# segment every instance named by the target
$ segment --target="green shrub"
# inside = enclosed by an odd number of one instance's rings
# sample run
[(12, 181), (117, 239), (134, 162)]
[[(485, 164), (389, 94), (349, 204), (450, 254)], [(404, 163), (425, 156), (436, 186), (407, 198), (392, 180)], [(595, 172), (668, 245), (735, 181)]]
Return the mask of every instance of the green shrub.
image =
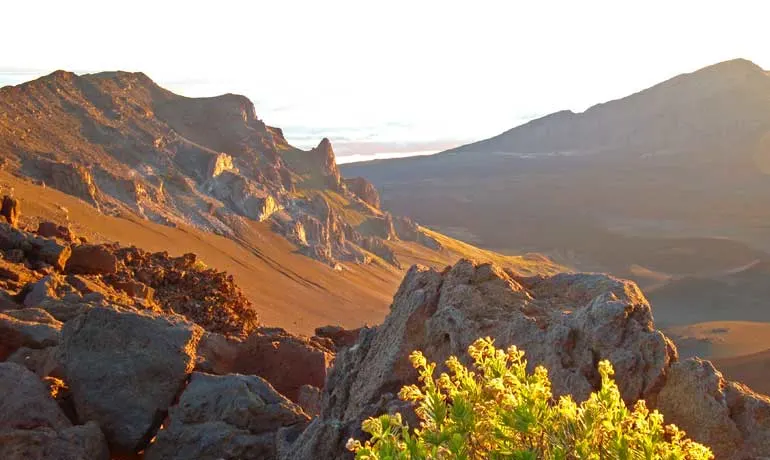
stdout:
[(709, 448), (685, 438), (685, 433), (673, 425), (664, 426), (663, 415), (656, 411), (650, 412), (643, 401), (637, 402), (631, 411), (627, 408), (613, 379), (613, 368), (607, 360), (598, 363), (603, 387), (578, 406), (569, 396), (554, 400), (546, 369), (538, 366), (532, 375), (527, 374), (524, 352), (512, 346), (506, 351), (496, 349), (491, 338), (478, 340), (468, 348), (478, 374), (464, 367), (455, 356), (446, 362), (449, 371), (434, 379), (435, 362), (429, 364), (420, 351), (413, 352), (410, 358), (419, 375), (420, 386), (412, 385), (402, 388), (400, 398), (414, 403), (416, 414), (420, 420), (420, 427), (411, 431), (399, 414), (382, 416), (364, 421), (361, 428), (372, 437), (364, 443), (351, 439), (347, 447), (361, 460), (380, 459), (701, 459), (714, 458)]

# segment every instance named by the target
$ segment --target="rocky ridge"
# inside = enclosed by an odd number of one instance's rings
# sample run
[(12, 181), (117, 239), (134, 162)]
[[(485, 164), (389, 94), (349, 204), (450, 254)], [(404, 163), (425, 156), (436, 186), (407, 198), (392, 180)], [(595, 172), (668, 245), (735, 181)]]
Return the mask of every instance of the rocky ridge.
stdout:
[(5, 159), (3, 167), (18, 175), (73, 195), (111, 215), (134, 214), (167, 225), (185, 224), (239, 239), (239, 220), (266, 222), (301, 248), (301, 252), (341, 270), (341, 262), (368, 263), (379, 259), (396, 266), (400, 265), (384, 240), (400, 238), (423, 243), (419, 232), (400, 235), (392, 228), (382, 230), (383, 222), (392, 221), (390, 214), (380, 209), (377, 190), (363, 178), (342, 180), (330, 140), (324, 138), (317, 147), (306, 152), (289, 145), (280, 129), (268, 126), (256, 116), (255, 107), (246, 97), (230, 94), (209, 98), (185, 98), (159, 87), (143, 73), (107, 72), (79, 76), (69, 72), (59, 71), (34, 81), (0, 90), (0, 151)]

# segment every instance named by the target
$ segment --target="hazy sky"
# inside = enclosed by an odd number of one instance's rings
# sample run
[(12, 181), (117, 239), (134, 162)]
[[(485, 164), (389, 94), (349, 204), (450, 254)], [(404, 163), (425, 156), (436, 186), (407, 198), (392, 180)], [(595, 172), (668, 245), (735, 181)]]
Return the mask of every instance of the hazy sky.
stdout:
[(115, 69), (143, 71), (163, 86), (189, 96), (237, 92), (253, 99), (259, 116), (269, 124), (282, 127), (290, 141), (300, 146), (315, 145), (323, 136), (331, 137), (338, 154), (432, 150), (495, 135), (527, 120), (561, 109), (583, 110), (593, 104), (629, 94), (678, 74), (738, 56), (770, 69), (770, 2), (757, 1), (628, 1), (550, 0), (528, 1), (366, 1), (159, 1), (134, 0), (130, 1), (3, 1), (0, 64), (0, 85), (19, 82), (60, 68), (80, 73)]

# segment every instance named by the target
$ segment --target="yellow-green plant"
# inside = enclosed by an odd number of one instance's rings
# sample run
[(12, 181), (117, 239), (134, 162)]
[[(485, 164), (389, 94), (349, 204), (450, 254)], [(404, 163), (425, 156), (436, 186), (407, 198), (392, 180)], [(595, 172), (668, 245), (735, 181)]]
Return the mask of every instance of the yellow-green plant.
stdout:
[(627, 408), (613, 379), (613, 369), (608, 360), (598, 363), (603, 387), (579, 405), (568, 395), (554, 400), (546, 369), (538, 366), (533, 373), (528, 375), (523, 351), (511, 346), (507, 351), (496, 349), (491, 338), (476, 340), (469, 348), (476, 372), (468, 369), (455, 357), (450, 357), (446, 364), (449, 371), (434, 379), (435, 363), (429, 363), (420, 351), (415, 351), (410, 357), (413, 366), (418, 370), (420, 385), (404, 386), (400, 392), (400, 398), (413, 403), (421, 425), (412, 431), (403, 421), (400, 414), (388, 414), (365, 420), (361, 428), (372, 437), (369, 441), (348, 440), (348, 447), (361, 460), (388, 459), (512, 459), (516, 460), (541, 459), (710, 459), (714, 457), (707, 447), (685, 438), (685, 433), (673, 425), (664, 425), (663, 415), (656, 411), (650, 412), (643, 401), (638, 401), (631, 410)]

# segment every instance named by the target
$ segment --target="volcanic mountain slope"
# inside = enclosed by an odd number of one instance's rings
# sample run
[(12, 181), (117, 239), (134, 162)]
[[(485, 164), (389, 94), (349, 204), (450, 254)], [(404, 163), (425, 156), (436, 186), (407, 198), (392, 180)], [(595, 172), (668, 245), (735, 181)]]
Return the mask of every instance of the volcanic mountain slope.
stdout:
[(651, 297), (660, 324), (681, 325), (693, 322), (735, 320), (768, 321), (757, 308), (757, 284), (747, 294), (735, 288), (719, 307), (688, 307), (686, 318), (679, 316), (673, 295), (680, 299), (698, 295), (699, 284), (730, 286), (736, 272), (767, 264), (770, 245), (768, 236), (770, 179), (766, 174), (770, 156), (770, 75), (748, 60), (733, 60), (682, 75), (625, 98), (595, 106), (582, 113), (559, 112), (515, 128), (493, 138), (428, 157), (376, 161), (342, 166), (343, 173), (365, 176), (379, 188), (384, 208), (416, 219), (440, 231), (500, 252), (518, 249), (544, 252), (579, 269), (608, 272), (636, 280)]
[(232, 95), (199, 99), (182, 98), (159, 87), (143, 74), (117, 72), (80, 76), (62, 71), (0, 92), (0, 188), (4, 194), (15, 195), (25, 211), (20, 220), (26, 228), (35, 229), (41, 220), (69, 227), (92, 242), (117, 242), (177, 256), (194, 251), (206, 265), (232, 274), (265, 323), (308, 334), (320, 325), (335, 324), (352, 327), (381, 322), (405, 269), (414, 262), (441, 268), (463, 256), (493, 261), (522, 274), (551, 273), (563, 268), (540, 256), (509, 257), (485, 251), (425, 229), (409, 219), (394, 217), (378, 208), (378, 192), (363, 178), (343, 179), (338, 172), (331, 144), (326, 140), (309, 152), (290, 147), (277, 128), (270, 128), (256, 118), (252, 104), (244, 97)]
[(324, 138), (314, 150), (304, 152), (289, 145), (279, 129), (267, 126), (257, 118), (253, 104), (244, 97), (231, 94), (210, 98), (186, 98), (164, 90), (142, 73), (109, 72), (81, 76), (60, 71), (37, 80), (0, 90), (0, 148), (7, 168), (82, 199), (113, 216), (129, 211), (156, 222), (172, 225), (186, 224), (239, 239), (244, 221), (268, 221), (279, 232), (298, 245), (302, 253), (339, 268), (338, 261), (385, 262), (397, 267), (400, 263), (383, 241), (398, 239), (397, 228), (402, 228), (401, 235), (434, 246), (413, 222), (396, 219), (378, 209), (379, 199), (373, 187), (361, 178), (344, 182), (338, 171), (331, 143)]
[[(649, 156), (694, 153), (702, 158), (711, 154), (721, 157), (727, 153), (734, 152), (740, 155), (766, 153), (770, 121), (770, 76), (754, 63), (740, 58), (710, 66), (690, 74), (683, 74), (625, 98), (596, 105), (581, 113), (566, 111), (558, 112), (514, 128), (495, 137), (453, 149), (448, 152), (484, 154), (531, 154), (574, 155), (607, 152)], [(751, 163), (752, 157), (734, 158), (729, 161)]]

